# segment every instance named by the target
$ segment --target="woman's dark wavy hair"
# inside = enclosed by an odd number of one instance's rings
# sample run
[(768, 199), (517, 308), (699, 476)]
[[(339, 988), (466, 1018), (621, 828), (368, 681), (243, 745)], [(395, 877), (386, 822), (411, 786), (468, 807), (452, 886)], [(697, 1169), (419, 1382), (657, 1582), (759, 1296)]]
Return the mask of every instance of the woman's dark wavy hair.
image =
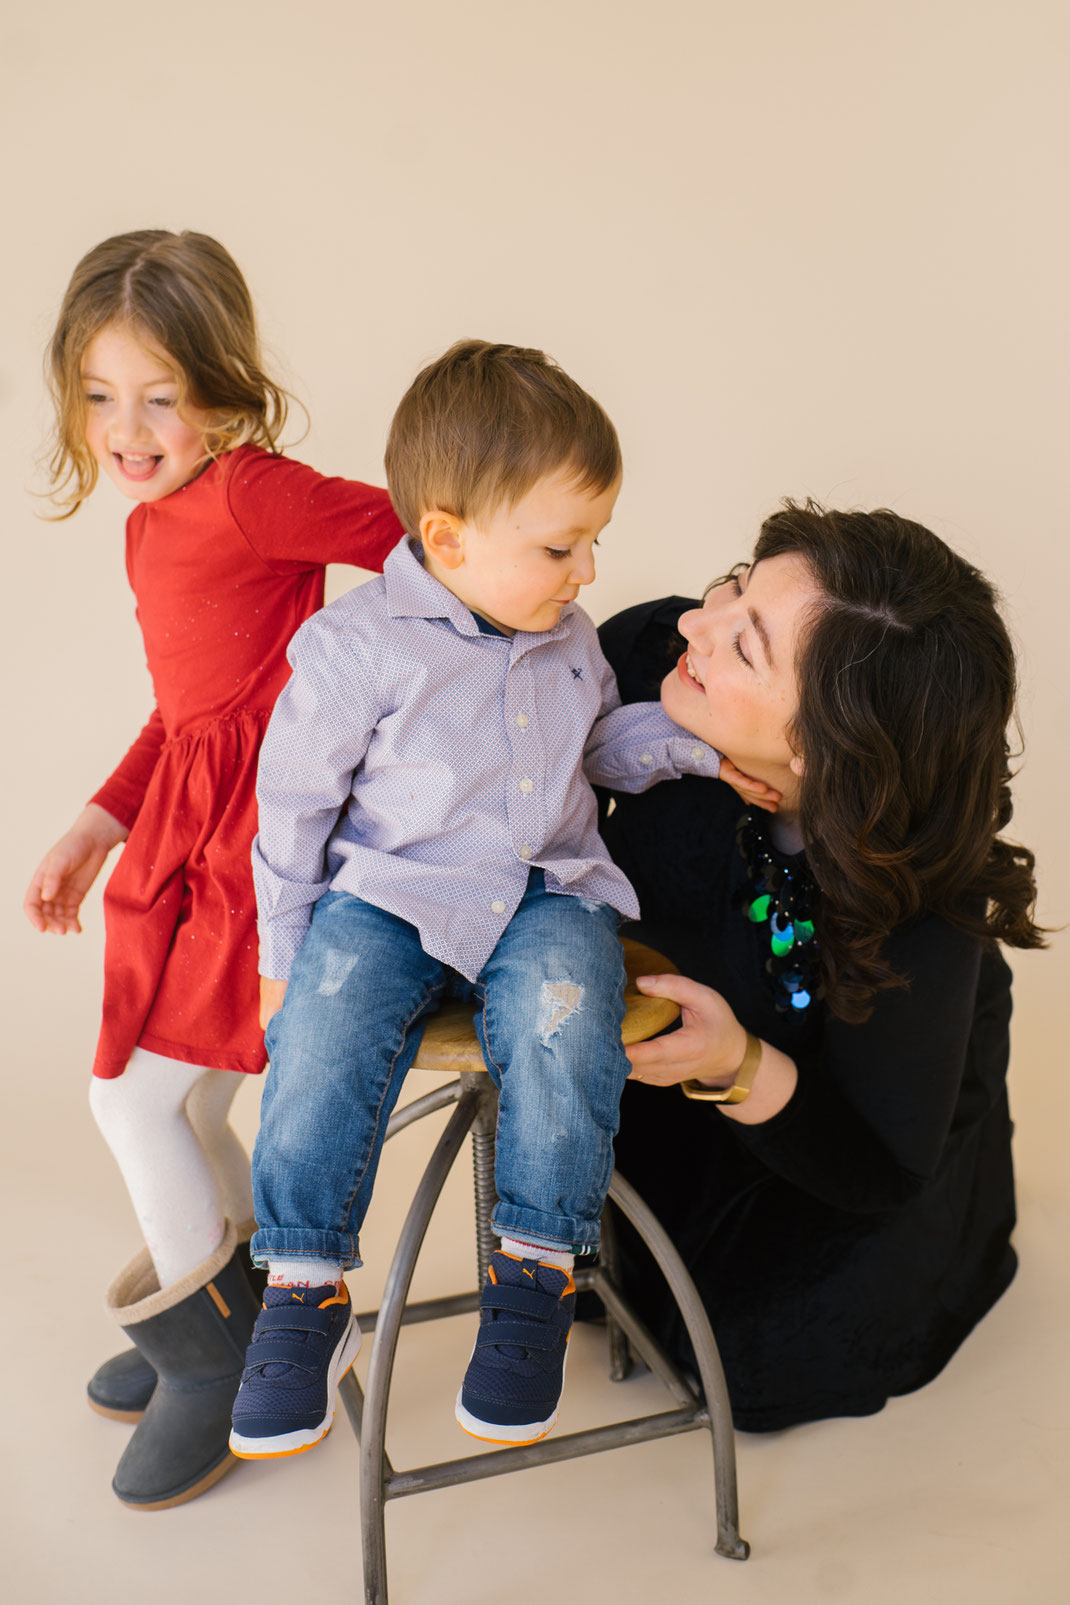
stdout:
[(807, 563), (822, 593), (801, 634), (796, 667), (800, 699), (788, 737), (805, 762), (800, 784), (800, 823), (820, 895), (817, 919), (830, 1012), (852, 1023), (868, 1018), (875, 992), (904, 983), (881, 955), (890, 931), (927, 909), (964, 931), (1022, 948), (1043, 947), (1043, 932), (1032, 922), (1036, 895), (1033, 852), (999, 839), (1012, 814), (1007, 730), (1014, 718), (1015, 654), (989, 581), (928, 530), (888, 510), (843, 512), (787, 501), (762, 525), (753, 561), (795, 552)]

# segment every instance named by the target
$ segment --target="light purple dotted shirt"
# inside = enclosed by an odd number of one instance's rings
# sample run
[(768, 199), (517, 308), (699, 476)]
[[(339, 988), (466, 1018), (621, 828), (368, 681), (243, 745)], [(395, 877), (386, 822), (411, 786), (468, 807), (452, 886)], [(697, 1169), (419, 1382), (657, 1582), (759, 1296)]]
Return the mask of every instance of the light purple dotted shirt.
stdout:
[(420, 543), (404, 537), (387, 559), (383, 574), (346, 594), (302, 625), (288, 649), (293, 675), (279, 697), (262, 749), (258, 778), (259, 832), (253, 847), (263, 975), (284, 980), (308, 931), (313, 904), (328, 888), (351, 893), (416, 925), (425, 951), (475, 981), (522, 898), (532, 866), (544, 869), (547, 891), (600, 900), (633, 918), (640, 912), (631, 884), (610, 859), (598, 833), (593, 783), (632, 792), (684, 773), (717, 776), (720, 755), (673, 722), (656, 702), (623, 705), (590, 617), (570, 603), (552, 631), (504, 636), (482, 633), (470, 610), (422, 568)]

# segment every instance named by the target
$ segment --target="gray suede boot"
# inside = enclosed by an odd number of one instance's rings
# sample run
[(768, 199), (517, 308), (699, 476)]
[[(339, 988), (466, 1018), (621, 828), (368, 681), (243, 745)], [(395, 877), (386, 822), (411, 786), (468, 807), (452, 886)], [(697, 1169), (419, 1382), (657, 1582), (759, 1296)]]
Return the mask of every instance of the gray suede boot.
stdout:
[(237, 1463), (228, 1448), (230, 1417), (258, 1307), (238, 1254), (236, 1232), (230, 1224), (218, 1250), (180, 1282), (161, 1291), (147, 1251), (137, 1256), (108, 1289), (108, 1302), (119, 1322), (158, 1378), (153, 1394), (117, 1468), (112, 1488), (122, 1503), (139, 1510), (160, 1510), (191, 1500), (211, 1486)]
[[(152, 1396), (157, 1381), (156, 1370), (137, 1348), (131, 1348), (114, 1356), (99, 1366), (87, 1385), (87, 1396), (90, 1407), (99, 1414), (118, 1421), (133, 1424), (140, 1420)], [(267, 1271), (253, 1266), (249, 1250), (249, 1240), (256, 1223), (247, 1222), (238, 1229), (239, 1240), (238, 1249), (239, 1257), (259, 1308), (267, 1278)]]

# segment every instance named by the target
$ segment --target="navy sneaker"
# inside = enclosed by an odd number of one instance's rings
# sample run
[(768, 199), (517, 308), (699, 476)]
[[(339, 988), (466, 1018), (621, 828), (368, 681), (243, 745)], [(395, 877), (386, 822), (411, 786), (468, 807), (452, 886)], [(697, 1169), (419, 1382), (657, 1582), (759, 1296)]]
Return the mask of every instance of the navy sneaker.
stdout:
[(334, 1421), (336, 1388), (350, 1368), (360, 1348), (361, 1335), (344, 1281), (340, 1291), (332, 1284), (313, 1288), (266, 1287), (263, 1308), (256, 1321), (233, 1411), (229, 1447), (236, 1456), (247, 1459), (272, 1458), (302, 1453), (324, 1438)]
[(481, 1299), (480, 1330), (455, 1407), (456, 1419), (468, 1434), (487, 1441), (520, 1444), (537, 1442), (549, 1433), (556, 1422), (563, 1384), (567, 1347), (575, 1309), (576, 1291), (571, 1273), (533, 1259), (519, 1259), (498, 1249), (493, 1255)]

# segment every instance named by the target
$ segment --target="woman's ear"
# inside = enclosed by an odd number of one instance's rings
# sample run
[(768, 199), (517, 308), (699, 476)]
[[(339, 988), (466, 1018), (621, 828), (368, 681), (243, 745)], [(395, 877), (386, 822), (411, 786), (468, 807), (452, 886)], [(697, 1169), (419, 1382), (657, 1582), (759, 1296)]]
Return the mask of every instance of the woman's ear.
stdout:
[(794, 754), (790, 760), (789, 767), (792, 773), (797, 779), (801, 779), (804, 771), (804, 762), (803, 757), (799, 754)]
[(464, 560), (464, 528), (462, 520), (455, 515), (439, 509), (434, 509), (424, 513), (420, 519), (419, 530), (420, 538), (426, 552), (445, 568), (451, 570), (459, 568)]

